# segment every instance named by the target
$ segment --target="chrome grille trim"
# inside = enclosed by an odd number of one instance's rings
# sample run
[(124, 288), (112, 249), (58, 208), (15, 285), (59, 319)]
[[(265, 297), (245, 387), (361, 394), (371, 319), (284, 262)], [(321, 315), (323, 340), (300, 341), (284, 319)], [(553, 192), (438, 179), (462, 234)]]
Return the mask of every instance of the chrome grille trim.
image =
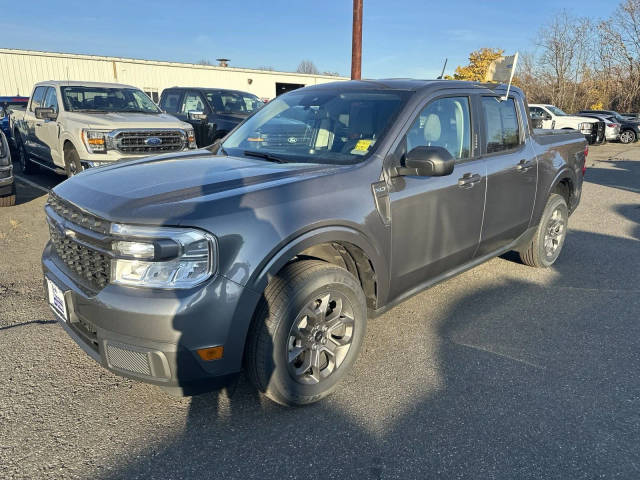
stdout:
[[(187, 136), (185, 131), (181, 129), (159, 129), (155, 130), (141, 129), (123, 129), (110, 132), (107, 136), (108, 148), (117, 150), (122, 153), (131, 154), (145, 154), (174, 152), (182, 150), (187, 144)], [(156, 144), (149, 144), (148, 139), (155, 138), (159, 139), (160, 143)]]

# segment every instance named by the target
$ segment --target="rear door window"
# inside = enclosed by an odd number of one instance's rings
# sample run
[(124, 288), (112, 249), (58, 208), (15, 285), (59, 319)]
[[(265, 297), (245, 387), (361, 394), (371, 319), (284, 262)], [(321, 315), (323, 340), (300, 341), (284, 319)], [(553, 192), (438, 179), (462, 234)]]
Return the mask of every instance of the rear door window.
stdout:
[(484, 114), (485, 128), (484, 151), (487, 153), (496, 153), (514, 149), (519, 146), (521, 137), (518, 117), (514, 100), (513, 98), (502, 101), (497, 97), (482, 97), (482, 103)]
[(30, 107), (30, 111), (35, 111), (35, 108), (38, 108), (42, 106), (43, 101), (47, 87), (44, 86), (40, 86), (35, 89), (31, 103)]

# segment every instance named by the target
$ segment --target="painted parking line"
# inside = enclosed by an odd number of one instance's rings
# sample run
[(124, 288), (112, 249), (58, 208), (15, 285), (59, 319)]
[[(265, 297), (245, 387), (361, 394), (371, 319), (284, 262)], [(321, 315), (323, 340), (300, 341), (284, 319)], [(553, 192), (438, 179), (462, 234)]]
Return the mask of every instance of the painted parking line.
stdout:
[(18, 175), (14, 174), (15, 179), (35, 188), (40, 190), (46, 193), (49, 193), (50, 189), (48, 189), (30, 180), (24, 178)]

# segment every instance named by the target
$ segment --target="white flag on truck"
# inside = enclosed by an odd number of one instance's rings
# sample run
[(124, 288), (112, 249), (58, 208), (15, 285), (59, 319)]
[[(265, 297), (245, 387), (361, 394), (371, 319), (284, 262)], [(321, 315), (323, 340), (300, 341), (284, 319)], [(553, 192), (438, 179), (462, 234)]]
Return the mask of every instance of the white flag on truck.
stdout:
[(507, 93), (504, 98), (507, 99), (513, 77), (517, 65), (518, 55), (518, 51), (514, 55), (508, 56), (502, 56), (490, 63), (485, 76), (485, 82), (493, 82), (508, 83)]

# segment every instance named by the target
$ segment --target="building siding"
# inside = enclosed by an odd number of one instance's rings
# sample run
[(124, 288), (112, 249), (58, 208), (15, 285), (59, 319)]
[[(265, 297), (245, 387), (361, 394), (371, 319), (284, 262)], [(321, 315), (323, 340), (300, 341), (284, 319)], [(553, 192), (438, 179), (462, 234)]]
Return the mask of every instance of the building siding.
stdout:
[(276, 83), (285, 83), (310, 85), (348, 79), (344, 77), (300, 74), (295, 73), (200, 65), (196, 64), (86, 55), (7, 49), (0, 49), (0, 95), (30, 95), (34, 84), (41, 81), (54, 80), (113, 82), (133, 85), (145, 91), (155, 91), (160, 95), (165, 88), (176, 86), (189, 86), (236, 89), (246, 91), (261, 97), (274, 98), (276, 94)]

